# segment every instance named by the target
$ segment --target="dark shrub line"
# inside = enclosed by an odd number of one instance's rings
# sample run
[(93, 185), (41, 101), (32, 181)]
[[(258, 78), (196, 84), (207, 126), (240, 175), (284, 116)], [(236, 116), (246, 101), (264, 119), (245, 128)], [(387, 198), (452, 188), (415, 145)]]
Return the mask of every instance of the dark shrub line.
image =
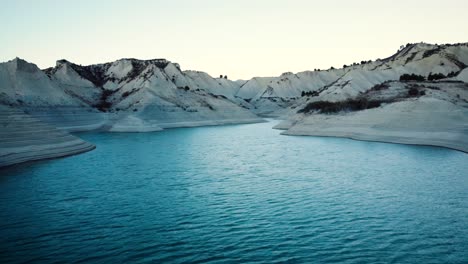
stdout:
[(399, 80), (402, 81), (425, 81), (426, 79), (425, 77), (421, 75), (411, 74), (404, 74), (402, 75), (401, 75)]
[[(457, 73), (453, 71), (449, 73), (447, 74), (449, 75), (445, 75), (441, 73), (429, 73), (428, 77), (427, 75), (427, 80), (430, 81), (440, 80), (442, 79), (454, 77), (458, 74)], [(423, 75), (409, 74), (404, 74), (400, 76), (400, 81), (426, 81), (426, 77), (422, 76)]]
[(317, 91), (311, 91), (305, 92), (307, 91), (302, 91), (301, 93), (301, 97), (305, 97), (306, 96), (310, 97), (314, 97), (319, 95), (319, 92)]
[(95, 105), (93, 106), (95, 107), (102, 112), (106, 112), (112, 107), (112, 103), (107, 100), (111, 97), (109, 96), (113, 95), (116, 91), (117, 90), (112, 90), (102, 89), (102, 93), (99, 102)]
[(177, 87), (177, 89), (186, 90), (184, 91), (189, 91), (190, 89), (190, 87), (188, 86), (184, 86), (186, 87)]
[(448, 77), (443, 74), (439, 73), (433, 74), (431, 73), (429, 74), (427, 79), (430, 81), (444, 79)]
[(308, 104), (302, 109), (296, 113), (309, 113), (315, 111), (319, 113), (335, 113), (343, 111), (357, 111), (374, 108), (380, 107), (385, 101), (377, 100), (368, 100), (364, 98), (358, 99), (349, 99), (345, 101), (337, 102), (320, 101), (312, 102)]

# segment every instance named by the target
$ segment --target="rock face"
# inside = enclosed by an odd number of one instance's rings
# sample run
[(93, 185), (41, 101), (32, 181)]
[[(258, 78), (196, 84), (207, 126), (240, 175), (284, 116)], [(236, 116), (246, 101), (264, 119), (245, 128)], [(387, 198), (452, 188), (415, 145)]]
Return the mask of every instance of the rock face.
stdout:
[(26, 114), (20, 110), (0, 105), (0, 167), (28, 161), (60, 157), (77, 154), (92, 150), (95, 146), (65, 132), (46, 124), (38, 119)]
[(60, 128), (68, 129), (71, 131), (78, 131), (94, 129), (98, 128), (104, 124), (106, 119), (106, 114), (100, 112), (73, 95), (50, 78), (35, 65), (17, 58), (13, 60), (5, 63), (0, 63), (0, 105), (5, 105), (19, 109), (41, 120)]
[(102, 111), (116, 112), (130, 110), (139, 109), (150, 103), (157, 104), (157, 101), (151, 101), (148, 95), (157, 96), (161, 101), (170, 101), (183, 93), (175, 93), (179, 91), (191, 92), (202, 91), (209, 95), (221, 96), (236, 102), (235, 95), (240, 87), (236, 83), (226, 79), (216, 79), (203, 72), (191, 71), (182, 71), (179, 65), (163, 59), (146, 60), (128, 59), (122, 59), (114, 62), (87, 66), (82, 66), (63, 60), (58, 61), (56, 67), (44, 70), (51, 80), (69, 94), (85, 103)]
[(147, 60), (124, 59), (109, 63), (85, 66), (80, 66), (64, 60), (58, 61), (55, 67), (41, 71), (35, 65), (19, 59), (0, 64), (0, 104), (8, 105), (19, 108), (36, 117), (57, 127), (72, 131), (96, 130), (138, 132), (154, 131), (158, 128), (215, 124), (258, 122), (263, 121), (248, 109), (251, 105), (235, 96), (239, 88), (238, 84), (226, 79), (216, 79), (203, 72), (181, 71), (180, 66), (163, 59)]

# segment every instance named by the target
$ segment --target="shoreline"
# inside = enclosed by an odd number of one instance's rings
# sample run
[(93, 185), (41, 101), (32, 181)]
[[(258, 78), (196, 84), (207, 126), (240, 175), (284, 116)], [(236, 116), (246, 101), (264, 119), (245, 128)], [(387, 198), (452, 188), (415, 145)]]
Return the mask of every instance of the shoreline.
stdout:
[(97, 131), (111, 133), (140, 133), (157, 132), (175, 128), (189, 128), (198, 127), (215, 126), (248, 124), (263, 123), (268, 122), (262, 118), (247, 118), (245, 119), (221, 119), (217, 120), (195, 121), (189, 121), (158, 123), (159, 122), (149, 123), (142, 123), (143, 125), (139, 128), (135, 128), (138, 126), (123, 125), (123, 126), (117, 123), (111, 126), (110, 129), (101, 129), (86, 131), (79, 131), (82, 132), (90, 132)]
[[(235, 125), (261, 123), (269, 122), (261, 118), (253, 118), (251, 119), (232, 119), (222, 120), (202, 121), (188, 122), (166, 123), (161, 125), (161, 130), (155, 131), (114, 131), (95, 129), (83, 131), (69, 132), (61, 132), (70, 135), (70, 137), (76, 138), (76, 142), (71, 142), (83, 144), (83, 147), (79, 148), (66, 143), (64, 144), (32, 145), (4, 148), (0, 148), (0, 154), (2, 151), (7, 153), (0, 156), (0, 169), (6, 168), (31, 162), (35, 162), (44, 160), (48, 160), (73, 156), (88, 152), (96, 149), (96, 146), (83, 140), (79, 137), (79, 133), (93, 132), (114, 133), (145, 133), (162, 131), (167, 129), (203, 127), (212, 126)], [(63, 151), (68, 148), (72, 148), (70, 151)]]
[(449, 149), (461, 152), (468, 154), (468, 143), (462, 144), (459, 142), (444, 140), (437, 142), (436, 139), (423, 139), (414, 137), (402, 136), (383, 134), (380, 135), (355, 132), (304, 132), (306, 131), (301, 132), (291, 131), (288, 130), (279, 134), (289, 136), (301, 136), (324, 137), (344, 138), (353, 140), (362, 141), (383, 143), (404, 145), (423, 146), (437, 147)]
[(94, 149), (95, 145), (85, 141), (67, 132), (25, 113), (21, 110), (5, 106), (0, 105), (0, 167), (5, 167), (30, 161), (56, 158), (83, 153)]
[(6, 168), (10, 168), (16, 166), (21, 166), (19, 165), (35, 162), (56, 159), (65, 158), (82, 154), (88, 152), (92, 151), (97, 148), (96, 147), (95, 145), (89, 144), (91, 145), (68, 153), (58, 153), (50, 152), (51, 150), (55, 150), (57, 149), (45, 150), (43, 151), (50, 151), (46, 153), (39, 156), (39, 154), (34, 156), (29, 157), (23, 156), (24, 157), (19, 157), (15, 160), (11, 161), (11, 160), (4, 163), (0, 164), (0, 170)]
[(156, 124), (159, 126), (163, 129), (182, 128), (202, 127), (209, 126), (221, 126), (226, 125), (249, 124), (262, 123), (269, 122), (262, 118), (250, 118), (246, 119), (225, 119), (205, 121), (188, 121), (169, 123), (162, 123)]
[(445, 101), (433, 98), (420, 98), (416, 100), (410, 100), (393, 103), (377, 108), (351, 112), (343, 112), (335, 114), (322, 114), (300, 115), (279, 124), (274, 128), (286, 130), (281, 135), (315, 136), (348, 138), (355, 140), (412, 145), (418, 145), (442, 147), (468, 153), (468, 110), (464, 107)]

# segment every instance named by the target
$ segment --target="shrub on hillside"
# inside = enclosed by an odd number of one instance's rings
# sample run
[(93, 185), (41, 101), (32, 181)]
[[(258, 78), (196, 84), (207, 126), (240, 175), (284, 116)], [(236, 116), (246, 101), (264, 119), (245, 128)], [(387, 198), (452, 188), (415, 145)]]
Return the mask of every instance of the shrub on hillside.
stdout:
[(375, 91), (385, 90), (389, 88), (389, 85), (386, 83), (380, 83), (382, 84), (378, 84), (372, 87), (370, 90)]
[(449, 73), (448, 76), (450, 78), (457, 76), (457, 73), (453, 71)]
[(443, 75), (445, 74), (439, 73), (434, 74), (430, 73), (428, 77), (428, 80), (431, 81), (443, 79), (447, 78), (447, 76)]
[(421, 75), (411, 74), (404, 74), (400, 76), (400, 81), (425, 81), (425, 77)]
[(419, 93), (418, 89), (414, 87), (413, 87), (409, 89), (408, 94), (410, 96), (417, 96)]
[(308, 104), (302, 109), (297, 112), (300, 113), (306, 113), (315, 112), (328, 114), (329, 113), (335, 113), (343, 111), (357, 111), (379, 107), (380, 107), (383, 101), (374, 100), (370, 101), (364, 98), (358, 99), (350, 99), (345, 101), (337, 102), (320, 101), (312, 102)]
[(307, 91), (302, 91), (301, 93), (301, 97), (306, 97), (304, 96), (312, 97), (317, 96), (320, 94), (316, 91), (311, 91), (305, 92)]
[(102, 112), (106, 112), (112, 107), (112, 103), (108, 101), (108, 100), (115, 91), (111, 90), (103, 89), (101, 95), (100, 99), (98, 103), (94, 105), (98, 110)]

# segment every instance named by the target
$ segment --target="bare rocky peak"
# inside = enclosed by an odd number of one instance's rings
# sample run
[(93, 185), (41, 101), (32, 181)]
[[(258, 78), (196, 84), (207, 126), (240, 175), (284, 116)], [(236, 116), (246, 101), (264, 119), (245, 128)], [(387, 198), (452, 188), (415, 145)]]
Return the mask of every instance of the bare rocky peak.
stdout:
[[(87, 65), (85, 66), (76, 64), (64, 59), (56, 61), (56, 67), (45, 69), (44, 72), (50, 77), (62, 67), (69, 67), (75, 71), (78, 75), (94, 84), (97, 87), (102, 87), (109, 81), (117, 82), (128, 81), (136, 78), (141, 75), (144, 70), (149, 66), (153, 66), (160, 69), (163, 69), (168, 66), (171, 62), (165, 59), (158, 59), (142, 60), (131, 58), (124, 58), (117, 61), (99, 64)], [(124, 77), (115, 77), (118, 75), (108, 69), (114, 66), (118, 66), (118, 64), (130, 64), (131, 68)], [(181, 67), (177, 64), (173, 64), (178, 68)]]

